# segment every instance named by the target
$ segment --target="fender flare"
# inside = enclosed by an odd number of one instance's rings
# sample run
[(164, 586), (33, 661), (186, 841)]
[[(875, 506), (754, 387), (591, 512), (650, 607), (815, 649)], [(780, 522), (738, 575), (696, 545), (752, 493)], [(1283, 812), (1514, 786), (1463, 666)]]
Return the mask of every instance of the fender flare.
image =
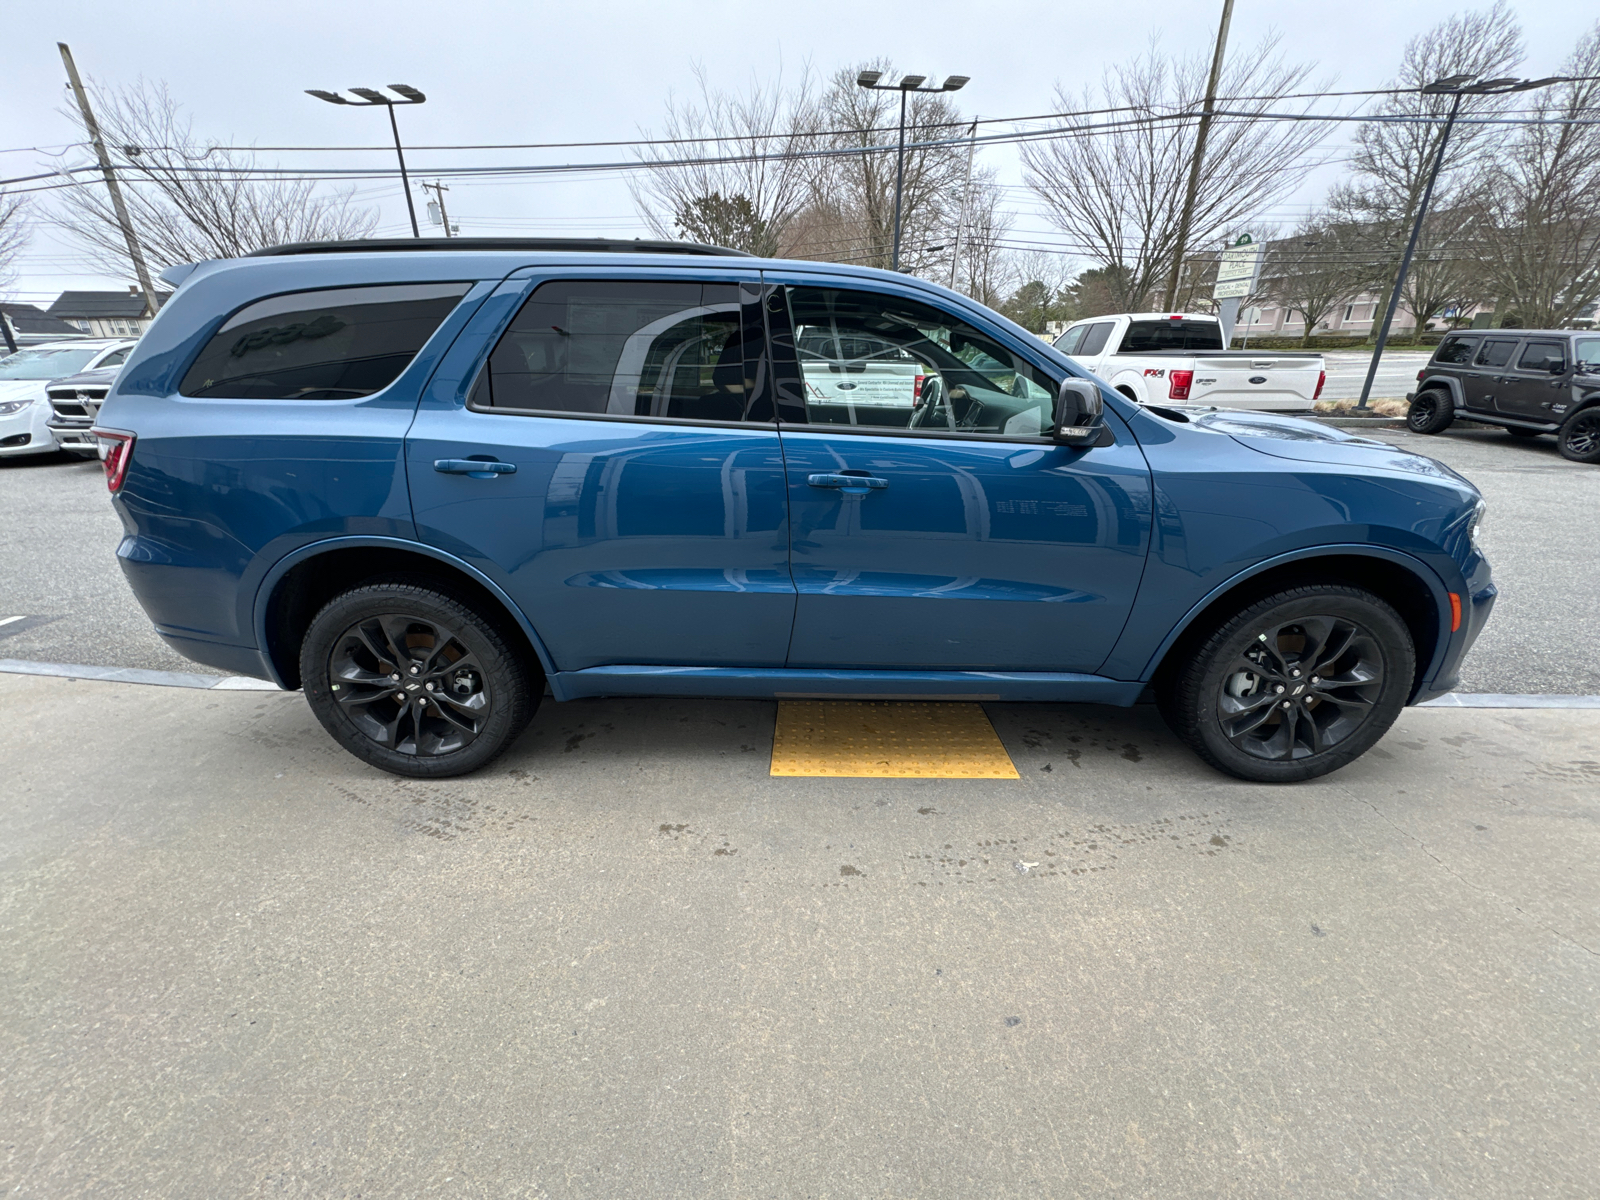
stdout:
[(318, 540), (297, 548), (276, 562), (262, 578), (252, 604), (252, 626), (257, 646), (272, 673), (273, 679), (280, 687), (285, 687), (268, 650), (267, 619), (270, 600), (277, 585), (290, 570), (312, 558), (340, 550), (362, 548), (381, 548), (398, 550), (431, 558), (464, 574), (490, 592), (502, 605), (528, 639), (554, 691), (557, 672), (553, 660), (541, 638), (522, 610), (501, 587), (480, 570), (464, 560), (428, 545), (399, 538), (376, 536), (343, 536)]
[(1254, 577), (1285, 564), (1333, 556), (1366, 557), (1387, 561), (1412, 573), (1427, 587), (1434, 601), (1440, 624), (1431, 659), (1418, 678), (1418, 689), (1434, 678), (1443, 663), (1453, 636), (1449, 627), (1449, 588), (1430, 565), (1419, 558), (1384, 547), (1361, 543), (1336, 543), (1302, 548), (1264, 560), (1236, 573), (1209, 591), (1189, 609), (1158, 646), (1139, 675), (1140, 682), (1149, 683), (1166, 654), (1205, 609), (1227, 592)]
[(1461, 382), (1453, 377), (1442, 374), (1425, 374), (1423, 379), (1417, 385), (1416, 394), (1429, 387), (1436, 388), (1442, 386), (1449, 391), (1456, 411), (1463, 411), (1468, 407)]

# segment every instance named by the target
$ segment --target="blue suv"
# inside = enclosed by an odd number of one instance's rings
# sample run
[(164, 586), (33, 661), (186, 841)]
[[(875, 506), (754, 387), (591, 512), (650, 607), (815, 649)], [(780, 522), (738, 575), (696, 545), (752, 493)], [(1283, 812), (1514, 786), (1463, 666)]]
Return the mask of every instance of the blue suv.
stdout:
[(1473, 485), (1439, 463), (1288, 417), (1141, 407), (1126, 401), (1024, 330), (962, 296), (906, 275), (672, 243), (456, 239), (292, 245), (167, 272), (179, 288), (129, 359), (99, 417), (107, 479), (126, 532), (117, 555), (160, 636), (191, 660), (302, 690), (328, 732), (366, 762), (403, 776), (455, 776), (491, 762), (524, 730), (546, 690), (558, 701), (595, 696), (841, 697), (1158, 704), (1171, 727), (1209, 764), (1243, 779), (1293, 782), (1333, 771), (1370, 748), (1405, 706), (1448, 691), (1497, 594), (1474, 537), (1484, 504)]

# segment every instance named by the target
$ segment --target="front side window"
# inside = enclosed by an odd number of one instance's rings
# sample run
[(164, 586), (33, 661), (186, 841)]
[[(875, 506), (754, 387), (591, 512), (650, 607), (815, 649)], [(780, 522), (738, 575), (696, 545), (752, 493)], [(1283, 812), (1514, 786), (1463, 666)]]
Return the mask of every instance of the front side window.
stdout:
[(1131, 354), (1168, 350), (1220, 351), (1224, 349), (1219, 322), (1163, 318), (1152, 320), (1136, 320), (1131, 322), (1121, 341), (1118, 353)]
[(131, 348), (122, 348), (112, 352), (96, 364), (96, 369), (121, 365), (126, 360)]
[(1472, 338), (1448, 337), (1441, 344), (1435, 355), (1435, 363), (1442, 365), (1467, 365), (1470, 361), (1478, 340)]
[(1055, 348), (1068, 355), (1074, 355), (1078, 353), (1078, 348), (1084, 340), (1085, 335), (1090, 327), (1086, 325), (1081, 325), (1068, 330), (1055, 342)]
[(1485, 342), (1475, 361), (1475, 365), (1494, 367), (1503, 367), (1510, 361), (1513, 351), (1518, 343), (1514, 340), (1490, 340)]
[(180, 394), (193, 397), (259, 399), (341, 399), (367, 396), (393, 383), (472, 285), (467, 282), (341, 288), (279, 295), (248, 305), (223, 324), (192, 365), (180, 385)]
[(1084, 357), (1091, 357), (1099, 355), (1104, 349), (1114, 326), (1114, 322), (1103, 322), (1089, 325), (1077, 355)]
[(576, 281), (551, 281), (536, 288), (506, 330), (473, 390), (472, 405), (478, 409), (546, 414), (582, 414), (721, 421), (771, 420), (770, 400), (758, 393), (755, 365), (760, 356), (747, 328), (760, 340), (759, 302), (735, 283), (672, 281)]
[(1557, 341), (1532, 341), (1525, 344), (1518, 357), (1516, 366), (1518, 370), (1542, 373), (1555, 373), (1564, 369), (1565, 362), (1564, 345)]
[(1041, 436), (1051, 428), (1054, 390), (1049, 379), (1025, 360), (963, 320), (916, 301), (879, 293), (820, 287), (787, 288), (790, 330), (773, 329), (774, 353), (794, 373), (804, 401), (804, 420), (810, 424), (913, 431), (946, 436), (971, 434)]

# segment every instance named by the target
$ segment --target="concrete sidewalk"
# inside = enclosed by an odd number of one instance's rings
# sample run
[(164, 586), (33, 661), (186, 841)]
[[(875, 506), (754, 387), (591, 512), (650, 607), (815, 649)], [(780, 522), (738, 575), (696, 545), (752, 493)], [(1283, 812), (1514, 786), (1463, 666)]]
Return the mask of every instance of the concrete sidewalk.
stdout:
[(770, 778), (773, 705), (755, 702), (597, 701), (545, 707), (515, 752), (478, 777), (426, 785), (377, 774), (333, 746), (298, 696), (0, 676), (7, 837), (0, 844), (0, 1194), (19, 1197), (312, 1195), (533, 1197), (1584, 1196), (1600, 1176), (1600, 968), (1600, 711), (1408, 710), (1380, 748), (1330, 779), (1290, 788), (1251, 787), (1219, 777), (1177, 746), (1151, 710), (986, 705), (1022, 777), (1015, 781)]

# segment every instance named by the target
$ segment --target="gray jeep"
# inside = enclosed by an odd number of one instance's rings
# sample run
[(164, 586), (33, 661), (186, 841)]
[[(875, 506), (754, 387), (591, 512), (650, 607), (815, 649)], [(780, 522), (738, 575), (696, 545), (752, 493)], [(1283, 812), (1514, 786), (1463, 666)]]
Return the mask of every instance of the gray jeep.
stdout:
[(1458, 419), (1502, 427), (1515, 436), (1529, 438), (1545, 434), (1556, 434), (1560, 454), (1572, 461), (1600, 464), (1600, 331), (1505, 329), (1455, 332), (1444, 339), (1418, 378), (1418, 389), (1409, 396), (1408, 428), (1419, 434), (1439, 434)]

